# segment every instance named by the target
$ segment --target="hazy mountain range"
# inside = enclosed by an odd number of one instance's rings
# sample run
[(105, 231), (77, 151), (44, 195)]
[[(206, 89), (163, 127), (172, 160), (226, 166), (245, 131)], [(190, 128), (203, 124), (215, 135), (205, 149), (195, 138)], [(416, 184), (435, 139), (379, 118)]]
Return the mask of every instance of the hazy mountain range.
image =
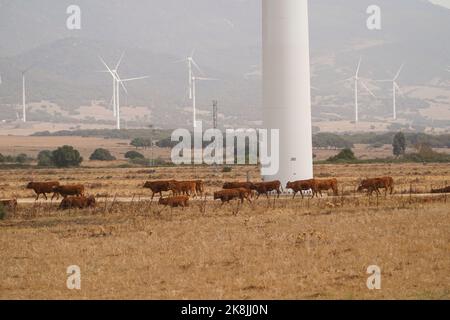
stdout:
[[(116, 0), (76, 1), (82, 11), (82, 30), (70, 31), (66, 28), (66, 9), (74, 1), (58, 0), (27, 1), (23, 0), (0, 0), (0, 73), (2, 80), (0, 87), (0, 102), (4, 119), (15, 118), (16, 114), (13, 104), (17, 104), (21, 94), (21, 71), (33, 66), (27, 74), (28, 98), (30, 102), (49, 101), (73, 112), (81, 105), (90, 105), (92, 101), (101, 101), (108, 106), (112, 93), (112, 79), (106, 74), (97, 72), (104, 69), (97, 56), (102, 55), (111, 66), (118, 60), (122, 52), (126, 53), (120, 71), (122, 77), (149, 75), (150, 79), (128, 84), (129, 96), (123, 94), (124, 104), (148, 108), (152, 115), (150, 122), (156, 126), (167, 127), (187, 125), (190, 120), (189, 104), (187, 97), (187, 70), (185, 64), (173, 62), (186, 56), (195, 48), (195, 58), (206, 74), (221, 81), (199, 84), (199, 109), (210, 110), (211, 99), (219, 100), (224, 123), (236, 125), (260, 120), (261, 9), (260, 0)], [(311, 50), (313, 74), (314, 121), (352, 119), (353, 110), (352, 83), (339, 82), (354, 74), (359, 57), (363, 57), (361, 77), (373, 79), (391, 78), (404, 61), (405, 68), (398, 82), (405, 92), (405, 97), (399, 99), (399, 117), (411, 121), (433, 121), (433, 115), (424, 118), (419, 111), (431, 107), (450, 108), (450, 73), (445, 70), (450, 63), (450, 10), (425, 1), (415, 0), (380, 0), (376, 2), (382, 8), (382, 31), (369, 31), (366, 26), (367, 8), (374, 1), (358, 0), (310, 0)], [(368, 120), (381, 120), (388, 117), (392, 98), (389, 85), (368, 82), (379, 99), (372, 98), (361, 91), (361, 118)], [(410, 93), (419, 88), (424, 92), (431, 88), (429, 95)], [(442, 120), (439, 114), (435, 114), (434, 120)], [(200, 116), (209, 119), (206, 113)]]

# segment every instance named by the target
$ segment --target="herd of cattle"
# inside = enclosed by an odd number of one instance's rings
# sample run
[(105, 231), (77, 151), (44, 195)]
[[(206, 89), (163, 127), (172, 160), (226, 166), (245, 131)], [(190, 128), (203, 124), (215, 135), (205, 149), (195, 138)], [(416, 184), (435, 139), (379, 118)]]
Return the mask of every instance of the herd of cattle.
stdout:
[[(171, 207), (188, 207), (190, 198), (204, 197), (205, 193), (204, 181), (200, 180), (187, 181), (167, 180), (161, 180), (159, 181), (149, 181), (145, 183), (143, 187), (151, 191), (151, 201), (153, 202), (155, 195), (159, 194), (159, 204)], [(25, 188), (33, 190), (36, 194), (36, 202), (42, 194), (47, 201), (48, 199), (47, 194), (53, 194), (51, 200), (55, 199), (63, 198), (59, 206), (61, 210), (76, 208), (82, 209), (95, 207), (96, 203), (95, 196), (85, 196), (85, 187), (82, 185), (62, 185), (56, 182), (30, 182)], [(268, 182), (228, 182), (223, 185), (222, 190), (214, 192), (213, 196), (214, 200), (220, 200), (222, 204), (227, 203), (233, 200), (239, 200), (242, 204), (245, 201), (252, 202), (252, 197), (258, 199), (261, 195), (265, 195), (269, 199), (269, 194), (276, 194), (278, 199), (284, 190), (280, 181), (270, 181)], [(334, 196), (339, 196), (338, 182), (337, 179), (312, 179), (292, 182), (288, 182), (284, 189), (292, 191), (294, 199), (299, 192), (304, 199), (305, 192), (313, 197), (323, 196), (322, 192), (332, 191)], [(357, 188), (358, 193), (366, 191), (371, 196), (374, 192), (380, 196), (380, 189), (384, 189), (386, 195), (394, 193), (394, 180), (391, 176), (361, 180)], [(14, 209), (17, 207), (17, 199), (0, 200), (0, 204), (7, 208)], [(450, 192), (450, 190), (444, 189), (442, 190), (433, 190), (434, 194), (438, 191)], [(170, 196), (164, 197), (163, 192), (170, 192)]]
[[(151, 191), (151, 201), (153, 201), (155, 195), (159, 194), (159, 204), (172, 207), (185, 207), (189, 206), (189, 201), (191, 197), (202, 197), (205, 193), (204, 181), (200, 180), (187, 181), (167, 180), (149, 181), (145, 183), (143, 187)], [(36, 195), (36, 202), (42, 196), (48, 201), (47, 194), (53, 194), (50, 200), (63, 198), (59, 206), (61, 210), (76, 208), (82, 209), (95, 207), (96, 203), (95, 196), (85, 196), (85, 187), (82, 185), (61, 185), (58, 181), (52, 182), (31, 182), (25, 187), (34, 191)], [(275, 193), (279, 198), (284, 191), (280, 181), (271, 181), (269, 182), (228, 182), (224, 184), (222, 190), (214, 192), (213, 196), (214, 200), (220, 200), (222, 204), (227, 203), (233, 200), (238, 200), (242, 203), (245, 201), (252, 202), (252, 197), (258, 199), (261, 195), (265, 195), (268, 199), (271, 193)], [(331, 190), (336, 197), (338, 194), (338, 181), (335, 179), (311, 179), (302, 181), (288, 182), (285, 189), (292, 190), (294, 199), (299, 192), (304, 198), (304, 192), (309, 192), (314, 197), (322, 196), (322, 192)], [(358, 191), (366, 191), (371, 194), (375, 192), (379, 194), (381, 189), (385, 189), (386, 193), (393, 193), (394, 183), (392, 177), (382, 177), (384, 178), (367, 179), (362, 181), (358, 187)], [(15, 209), (17, 205), (17, 201), (13, 199), (11, 200), (1, 200), (1, 204), (6, 207)], [(163, 192), (171, 192), (170, 196), (164, 197)]]

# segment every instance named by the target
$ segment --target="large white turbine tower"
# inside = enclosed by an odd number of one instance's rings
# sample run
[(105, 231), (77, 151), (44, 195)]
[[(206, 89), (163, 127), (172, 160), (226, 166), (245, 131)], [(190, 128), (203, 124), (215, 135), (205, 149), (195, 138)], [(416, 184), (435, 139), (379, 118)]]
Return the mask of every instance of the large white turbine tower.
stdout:
[(396, 120), (397, 120), (397, 115), (396, 98), (397, 92), (398, 90), (401, 94), (401, 90), (397, 82), (398, 79), (404, 67), (404, 64), (402, 64), (397, 73), (394, 77), (393, 79), (381, 80), (378, 82), (392, 82), (393, 90), (393, 119)]
[(197, 85), (197, 81), (216, 81), (219, 79), (200, 77), (196, 77), (194, 76), (191, 78), (192, 82), (192, 97), (193, 117), (193, 125), (195, 129), (197, 126), (196, 121), (197, 123), (197, 119), (196, 112), (197, 114), (196, 107), (196, 95)]
[(148, 76), (139, 77), (126, 79), (121, 79), (118, 73), (118, 68), (123, 58), (123, 54), (116, 66), (116, 69), (112, 70), (100, 56), (100, 59), (109, 72), (113, 78), (113, 83), (114, 87), (113, 92), (113, 99), (115, 112), (116, 122), (116, 127), (119, 131), (121, 128), (121, 123), (120, 102), (120, 85), (128, 95), (128, 92), (124, 84), (126, 82), (140, 80), (148, 78)]
[(361, 68), (362, 58), (360, 58), (358, 64), (356, 71), (355, 76), (345, 80), (346, 81), (354, 81), (354, 92), (355, 112), (355, 123), (359, 122), (359, 82), (373, 97), (377, 97), (374, 94), (363, 81), (360, 81), (359, 73)]
[[(309, 43), (308, 0), (262, 0), (263, 50), (263, 109), (264, 129), (278, 129), (280, 134), (279, 157), (279, 170), (276, 174), (269, 176), (264, 176), (264, 180), (280, 180), (284, 186), (289, 181), (313, 178), (312, 130), (311, 109), (310, 60)], [(272, 142), (269, 137), (268, 147), (270, 151)]]
[(22, 120), (25, 124), (27, 122), (26, 109), (26, 74), (28, 70), (24, 70), (23, 72), (22, 70)]

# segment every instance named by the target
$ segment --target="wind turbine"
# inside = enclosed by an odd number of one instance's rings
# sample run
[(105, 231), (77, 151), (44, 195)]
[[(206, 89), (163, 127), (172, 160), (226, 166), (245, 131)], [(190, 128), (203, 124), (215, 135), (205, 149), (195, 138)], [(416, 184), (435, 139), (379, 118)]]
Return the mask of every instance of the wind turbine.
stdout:
[(27, 122), (26, 109), (26, 73), (33, 67), (30, 67), (22, 71), (22, 120), (25, 124)]
[(193, 124), (195, 129), (197, 127), (196, 120), (196, 85), (197, 81), (217, 81), (218, 79), (202, 77), (198, 77), (192, 76), (191, 80), (192, 84), (192, 96), (193, 116)]
[(117, 115), (117, 107), (116, 100), (117, 96), (116, 91), (117, 87), (116, 86), (117, 77), (114, 75), (117, 74), (119, 68), (122, 60), (124, 56), (124, 53), (122, 53), (122, 54), (116, 65), (114, 69), (110, 69), (107, 65), (103, 59), (104, 58), (99, 57), (102, 62), (107, 68), (109, 70), (101, 71), (102, 72), (107, 72), (111, 74), (113, 79), (113, 98), (112, 96), (113, 112), (115, 118)]
[(113, 78), (113, 100), (115, 112), (116, 122), (116, 126), (119, 131), (121, 128), (120, 101), (120, 88), (121, 86), (128, 95), (128, 91), (125, 86), (124, 83), (148, 78), (148, 76), (138, 77), (125, 79), (121, 79), (118, 73), (118, 69), (122, 60), (124, 55), (122, 55), (114, 70), (111, 69), (101, 57), (99, 57), (102, 62), (109, 72)]
[(362, 61), (362, 58), (360, 58), (359, 61), (355, 75), (355, 76), (349, 78), (343, 81), (354, 81), (354, 89), (355, 109), (355, 122), (359, 122), (359, 103), (358, 98), (359, 82), (373, 97), (377, 98), (364, 82), (360, 80), (359, 74)]
[(189, 99), (193, 100), (193, 86), (194, 68), (196, 68), (202, 75), (204, 74), (200, 67), (199, 66), (195, 61), (193, 57), (195, 52), (195, 50), (193, 50), (190, 55), (186, 58), (181, 60), (175, 61), (175, 63), (186, 62), (187, 62), (188, 67), (189, 89)]
[(393, 90), (393, 119), (396, 120), (397, 120), (397, 115), (396, 98), (397, 90), (402, 94), (401, 90), (398, 84), (397, 85), (397, 81), (404, 67), (404, 62), (399, 69), (397, 73), (393, 79), (381, 80), (377, 81), (380, 82), (392, 82)]

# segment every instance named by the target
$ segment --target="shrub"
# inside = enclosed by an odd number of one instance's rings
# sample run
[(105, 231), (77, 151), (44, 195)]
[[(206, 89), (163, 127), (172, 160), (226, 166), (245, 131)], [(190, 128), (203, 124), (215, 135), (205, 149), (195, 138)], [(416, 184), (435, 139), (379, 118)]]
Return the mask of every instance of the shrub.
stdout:
[(232, 172), (232, 167), (226, 166), (224, 168), (223, 166), (222, 172), (224, 173), (228, 173)]
[(40, 152), (39, 153), (37, 157), (38, 162), (38, 166), (45, 167), (50, 167), (54, 165), (52, 157), (52, 152), (48, 150), (44, 150)]
[(141, 148), (140, 147), (145, 149), (152, 146), (152, 142), (151, 139), (145, 138), (136, 138), (132, 140), (130, 144), (131, 145), (137, 148)]
[(331, 162), (348, 162), (355, 161), (357, 160), (352, 150), (350, 149), (343, 149), (339, 154), (333, 157), (331, 157), (326, 161)]
[(136, 151), (129, 151), (125, 154), (125, 158), (128, 159), (143, 159), (146, 157), (140, 153)]
[(414, 162), (432, 162), (443, 163), (450, 162), (450, 155), (434, 151), (428, 144), (417, 144), (416, 147), (417, 153), (408, 154), (403, 157), (404, 160)]
[(91, 153), (90, 160), (107, 161), (113, 161), (117, 159), (113, 156), (111, 154), (109, 150), (101, 148), (97, 148), (92, 154)]
[(60, 147), (52, 152), (52, 156), (53, 162), (55, 166), (63, 168), (66, 167), (77, 167), (82, 163), (83, 159), (78, 151), (71, 146), (66, 145), (62, 147)]
[(29, 158), (28, 157), (26, 154), (18, 154), (20, 155), (16, 156), (15, 161), (16, 163), (23, 164), (27, 162)]

